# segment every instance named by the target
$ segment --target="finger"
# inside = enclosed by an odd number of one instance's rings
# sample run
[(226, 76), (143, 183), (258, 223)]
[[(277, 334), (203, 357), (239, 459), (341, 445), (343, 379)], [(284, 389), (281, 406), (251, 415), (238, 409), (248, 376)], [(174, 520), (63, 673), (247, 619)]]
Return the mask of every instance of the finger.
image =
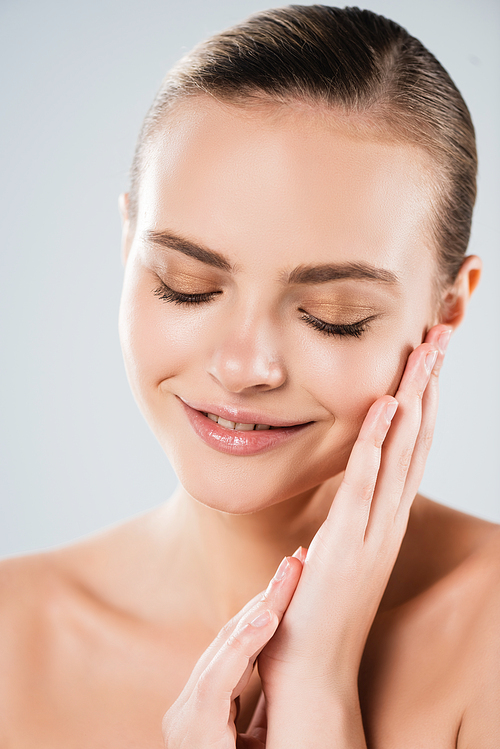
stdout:
[(233, 719), (234, 723), (236, 723), (238, 719), (241, 709), (241, 704), (240, 695), (238, 695), (234, 700), (231, 709), (232, 712), (233, 708), (234, 705), (234, 714)]
[(231, 635), (235, 629), (239, 621), (255, 606), (262, 600), (265, 592), (260, 592), (243, 607), (219, 632), (216, 637), (209, 646), (203, 653), (197, 662), (183, 690), (183, 694), (190, 694), (193, 690), (201, 675), (225, 642)]
[(292, 556), (295, 558), (299, 559), (299, 561), (303, 564), (306, 558), (308, 549), (301, 546), (300, 546)]
[(256, 652), (262, 648), (270, 639), (276, 630), (279, 622), (277, 615), (268, 609), (257, 611), (251, 620), (241, 622), (212, 660), (200, 677), (193, 692), (192, 699), (196, 707), (196, 712), (201, 722), (206, 721), (208, 726), (213, 721), (215, 716), (223, 716), (227, 725), (231, 706), (234, 698), (239, 695), (233, 693), (248, 668)]
[(218, 650), (198, 679), (190, 698), (194, 700), (200, 719), (204, 717), (209, 723), (215, 716), (225, 712), (227, 721), (232, 700), (241, 692), (249, 678), (255, 659), (274, 633), (290, 601), (298, 581), (302, 566), (297, 559), (285, 558), (261, 599), (240, 620), (234, 630)]
[[(180, 721), (194, 734), (190, 738), (202, 736), (206, 745), (217, 744), (229, 729), (236, 735), (235, 722), (237, 704), (232, 695), (234, 686), (238, 683), (256, 648), (268, 641), (278, 626), (277, 616), (267, 609), (259, 612), (251, 621), (244, 621), (240, 623), (200, 676), (188, 694), (185, 688), (172, 708), (165, 714), (163, 728), (169, 736), (173, 729), (179, 733), (179, 720), (177, 714), (181, 716)], [(168, 721), (170, 717), (173, 721), (173, 727)], [(202, 745), (193, 741), (192, 746)]]
[(258, 735), (256, 736), (252, 736), (248, 733), (242, 734), (238, 734), (236, 740), (236, 749), (265, 749), (266, 745), (267, 729), (264, 736), (264, 733), (262, 734), (263, 738)]
[(399, 510), (407, 515), (422, 480), (427, 459), (432, 443), (437, 414), (439, 398), (439, 375), (452, 331), (451, 327), (444, 325), (439, 325), (432, 328), (427, 335), (425, 342), (434, 345), (438, 351), (438, 355), (422, 400), (422, 416), (420, 428), (408, 473)]
[[(270, 610), (276, 613), (280, 622), (293, 595), (302, 571), (302, 564), (294, 558), (285, 557), (262, 597), (259, 606), (267, 604)], [(247, 666), (238, 683), (234, 688), (232, 694), (233, 698), (241, 693), (249, 682), (256, 661), (267, 642), (256, 650), (250, 659)]]
[(260, 740), (265, 745), (267, 730), (267, 717), (265, 697), (264, 693), (262, 691), (246, 734)]
[(340, 536), (347, 544), (350, 540), (357, 544), (362, 544), (370, 512), (371, 503), (374, 493), (380, 465), (382, 447), (398, 404), (392, 396), (383, 396), (372, 405), (362, 425), (360, 432), (351, 452), (342, 482), (338, 490), (326, 521), (313, 541), (310, 548), (318, 546), (317, 538), (324, 544), (326, 549), (331, 549), (333, 541), (330, 536)]
[(438, 374), (442, 367), (453, 329), (449, 325), (439, 324), (430, 329), (425, 339), (425, 343), (431, 343), (438, 351), (438, 355), (433, 373)]
[(409, 357), (399, 388), (395, 396), (399, 404), (397, 413), (385, 443), (370, 519), (367, 529), (366, 538), (373, 536), (378, 544), (381, 535), (386, 535), (388, 527), (392, 527), (400, 506), (421, 425), (422, 413), (422, 400), (430, 378), (430, 374), (435, 364), (438, 351), (432, 344), (424, 343), (417, 347)]
[[(270, 602), (271, 608), (276, 604), (278, 612), (283, 604), (279, 599), (284, 595), (288, 605), (288, 595), (292, 595), (301, 573), (301, 566), (286, 556), (279, 566), (267, 589), (259, 593), (244, 606), (220, 631), (214, 640), (204, 652), (196, 664), (183, 691), (190, 693), (193, 689), (201, 675), (223, 645), (231, 635), (240, 621), (256, 606), (271, 597)], [(288, 579), (288, 571), (287, 564), (292, 566), (290, 579)], [(281, 585), (281, 581), (287, 579), (285, 586)], [(279, 595), (275, 603), (273, 596)], [(292, 586), (289, 592), (287, 585)], [(284, 561), (288, 559), (288, 564)]]

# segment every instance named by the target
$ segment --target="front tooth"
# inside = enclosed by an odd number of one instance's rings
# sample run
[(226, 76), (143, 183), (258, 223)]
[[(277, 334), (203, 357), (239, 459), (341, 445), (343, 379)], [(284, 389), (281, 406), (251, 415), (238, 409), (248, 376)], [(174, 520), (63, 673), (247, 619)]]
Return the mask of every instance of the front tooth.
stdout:
[(220, 425), (226, 428), (233, 429), (234, 429), (236, 423), (222, 418), (223, 417), (219, 417), (218, 420), (219, 425)]
[(208, 418), (215, 422), (218, 422), (219, 417), (213, 414), (209, 413), (207, 413)]
[(261, 424), (256, 424), (255, 429), (256, 430), (269, 430), (271, 427), (269, 425)]
[(255, 424), (237, 423), (236, 422), (235, 428), (236, 430), (243, 431), (249, 431), (254, 430)]

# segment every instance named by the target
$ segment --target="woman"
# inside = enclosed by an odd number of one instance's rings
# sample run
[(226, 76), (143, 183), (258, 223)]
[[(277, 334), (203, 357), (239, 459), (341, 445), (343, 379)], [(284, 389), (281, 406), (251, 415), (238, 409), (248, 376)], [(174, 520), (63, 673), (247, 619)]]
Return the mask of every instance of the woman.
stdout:
[(130, 194), (122, 197), (125, 280), (120, 315), (120, 332), (127, 371), (136, 400), (176, 470), (181, 484), (173, 499), (158, 510), (68, 548), (2, 564), (2, 741), (8, 747), (255, 747), (497, 747), (500, 737), (497, 624), (500, 620), (498, 527), (438, 505), (417, 493), (431, 441), (437, 405), (437, 381), (450, 335), (461, 321), (480, 274), (480, 259), (465, 255), (475, 194), (476, 159), (472, 123), (462, 98), (436, 59), (399, 26), (370, 12), (321, 6), (291, 7), (262, 13), (201, 45), (169, 74), (145, 121), (134, 161)]

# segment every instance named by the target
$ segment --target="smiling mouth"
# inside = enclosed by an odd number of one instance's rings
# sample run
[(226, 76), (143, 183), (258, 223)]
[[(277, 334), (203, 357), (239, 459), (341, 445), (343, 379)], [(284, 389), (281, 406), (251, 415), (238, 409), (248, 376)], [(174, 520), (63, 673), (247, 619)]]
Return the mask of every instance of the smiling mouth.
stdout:
[(291, 424), (284, 426), (277, 426), (261, 423), (246, 423), (229, 420), (219, 415), (204, 411), (198, 411), (204, 416), (225, 429), (241, 432), (275, 430), (292, 429), (309, 424), (313, 422), (304, 422), (296, 424)]
[(280, 427), (273, 427), (269, 425), (257, 423), (243, 423), (230, 421), (214, 414), (205, 412), (201, 412), (205, 416), (221, 426), (227, 429), (244, 432), (249, 431), (261, 431), (278, 428)]
[(315, 422), (307, 421), (292, 422), (276, 416), (249, 410), (223, 406), (218, 406), (214, 404), (189, 402), (177, 395), (178, 400), (183, 404), (189, 414), (193, 415), (197, 414), (201, 420), (200, 424), (205, 423), (208, 427), (210, 423), (218, 427), (222, 433), (245, 433), (250, 439), (250, 433), (271, 431), (274, 433), (290, 431), (294, 431)]
[[(212, 406), (211, 410), (205, 410), (209, 404), (198, 404), (198, 409), (179, 398), (193, 430), (208, 446), (220, 452), (238, 456), (250, 456), (265, 452), (283, 445), (315, 422), (311, 421), (293, 424), (271, 416), (269, 420), (275, 422), (271, 424), (263, 423), (268, 414), (240, 410), (234, 409), (234, 414), (229, 412), (229, 408), (221, 407), (224, 416), (212, 412), (220, 409)], [(261, 416), (262, 422), (249, 420)], [(232, 420), (239, 417), (246, 419), (245, 422)]]

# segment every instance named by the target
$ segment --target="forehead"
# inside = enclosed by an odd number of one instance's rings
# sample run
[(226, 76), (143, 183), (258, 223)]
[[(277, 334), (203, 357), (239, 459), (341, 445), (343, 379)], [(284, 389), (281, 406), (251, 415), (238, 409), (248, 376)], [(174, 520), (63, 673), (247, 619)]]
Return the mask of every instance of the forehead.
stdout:
[(433, 259), (429, 228), (432, 201), (430, 157), (420, 148), (373, 134), (366, 127), (361, 133), (344, 117), (309, 106), (253, 106), (249, 108), (216, 102), (204, 96), (178, 104), (157, 134), (146, 155), (139, 193), (138, 232), (167, 228), (203, 242), (207, 246), (223, 252), (238, 266), (257, 256), (261, 265), (286, 267), (308, 262), (373, 262), (410, 278), (425, 258), (428, 265)]

